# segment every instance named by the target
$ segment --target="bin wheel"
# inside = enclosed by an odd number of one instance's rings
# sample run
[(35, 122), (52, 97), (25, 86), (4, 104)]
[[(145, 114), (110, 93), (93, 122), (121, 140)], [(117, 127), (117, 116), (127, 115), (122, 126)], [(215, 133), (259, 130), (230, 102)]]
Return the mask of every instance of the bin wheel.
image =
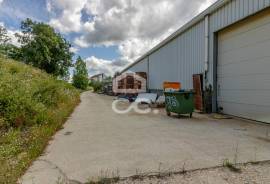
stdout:
[(167, 116), (171, 116), (171, 113), (169, 112), (167, 112)]
[(192, 118), (193, 113), (190, 113), (190, 118)]

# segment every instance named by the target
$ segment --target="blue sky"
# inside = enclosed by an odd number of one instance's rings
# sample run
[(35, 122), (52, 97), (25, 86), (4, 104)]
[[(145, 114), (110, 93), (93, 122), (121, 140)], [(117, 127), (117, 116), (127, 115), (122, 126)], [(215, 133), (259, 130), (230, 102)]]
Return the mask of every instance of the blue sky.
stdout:
[(102, 72), (112, 75), (115, 72), (120, 70), (140, 56), (169, 35), (205, 8), (216, 0), (190, 0), (188, 4), (186, 0), (158, 0), (160, 1), (152, 0), (0, 0), (0, 23), (6, 27), (15, 44), (13, 33), (20, 31), (20, 21), (30, 18), (36, 21), (47, 23), (53, 27), (72, 43), (72, 50), (76, 55), (80, 55), (86, 61), (90, 76)]
[[(48, 22), (51, 18), (55, 17), (54, 13), (48, 12), (46, 6), (46, 0), (4, 0), (1, 5), (0, 10), (0, 21), (3, 22), (8, 29), (16, 29), (14, 30), (20, 29), (21, 21), (27, 18), (30, 18), (37, 21)], [(119, 58), (119, 54), (117, 51), (117, 47), (115, 46), (107, 47), (101, 46), (99, 47), (90, 47), (79, 49), (77, 55), (79, 55), (86, 59), (89, 56), (95, 56), (99, 58), (111, 60)], [(65, 38), (72, 42), (79, 34), (73, 33), (68, 34), (64, 33)], [(85, 17), (82, 17), (82, 21), (83, 19)]]

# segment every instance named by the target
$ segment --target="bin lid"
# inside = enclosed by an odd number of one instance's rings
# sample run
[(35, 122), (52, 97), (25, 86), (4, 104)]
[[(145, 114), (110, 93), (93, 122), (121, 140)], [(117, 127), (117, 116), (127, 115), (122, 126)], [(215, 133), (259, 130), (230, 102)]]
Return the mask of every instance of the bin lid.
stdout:
[(174, 91), (168, 92), (164, 92), (164, 94), (194, 94), (195, 93), (194, 90), (189, 90), (191, 91)]

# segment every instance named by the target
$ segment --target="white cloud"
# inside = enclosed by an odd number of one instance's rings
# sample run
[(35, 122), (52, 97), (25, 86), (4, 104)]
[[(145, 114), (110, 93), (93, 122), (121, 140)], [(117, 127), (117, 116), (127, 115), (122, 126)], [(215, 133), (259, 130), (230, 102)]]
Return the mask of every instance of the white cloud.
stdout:
[(212, 4), (218, 0), (206, 0), (206, 2), (202, 4), (199, 10), (199, 12), (201, 12), (205, 10), (207, 8)]
[(121, 43), (118, 48), (122, 56), (122, 58), (130, 62), (136, 59), (140, 56), (145, 53), (152, 47), (157, 44), (161, 40), (157, 39), (147, 39), (143, 40), (139, 38), (132, 38)]
[(75, 53), (77, 53), (79, 49), (76, 47), (70, 47), (69, 51), (70, 49), (70, 52)]
[(21, 45), (18, 41), (18, 40), (15, 36), (16, 33), (20, 34), (21, 32), (17, 30), (7, 30), (7, 35), (8, 35), (10, 39), (9, 43), (10, 43), (18, 47), (22, 46)]
[(4, 0), (0, 0), (0, 6), (2, 4)]
[(198, 13), (201, 7), (208, 1), (206, 0), (192, 0), (187, 3), (183, 0), (173, 1), (175, 0), (158, 0), (160, 1), (152, 0), (112, 0), (108, 1), (104, 0), (97, 0), (95, 1), (88, 1), (85, 7), (89, 14), (94, 15), (93, 19), (83, 25), (85, 34), (79, 39), (93, 45), (98, 44), (106, 45), (109, 44), (118, 44), (131, 38), (150, 39), (156, 39), (163, 36), (170, 29), (174, 30)]
[[(60, 16), (51, 20), (50, 23), (61, 31), (64, 32), (77, 32), (82, 34), (73, 41), (78, 47), (100, 46), (106, 46), (117, 45), (121, 56), (120, 59), (122, 64), (130, 63), (153, 47), (172, 33), (189, 20), (216, 0), (191, 0), (187, 2), (186, 0), (100, 0), (79, 0), (75, 1), (71, 0), (56, 0), (52, 6), (63, 10)], [(91, 63), (100, 63), (95, 66), (104, 66), (99, 69), (101, 70), (107, 69), (110, 67), (114, 69), (113, 61), (105, 61), (91, 56)], [(90, 19), (84, 22), (81, 21), (82, 11), (89, 15)], [(108, 67), (104, 65), (100, 62), (104, 62)]]
[(85, 41), (82, 37), (78, 37), (80, 38), (76, 38), (74, 41), (74, 43), (78, 46), (82, 48), (86, 48), (89, 47), (90, 44)]
[[(122, 68), (123, 64), (126, 64), (125, 61), (120, 61), (122, 60), (117, 61), (111, 60), (107, 60), (96, 58), (95, 56), (91, 56), (91, 57), (85, 59), (85, 60), (89, 74), (90, 76), (101, 73), (106, 73), (104, 74), (113, 76), (116, 71), (120, 71)], [(125, 63), (122, 63), (123, 62)]]
[(122, 58), (126, 59), (130, 62), (136, 59), (162, 40), (168, 36), (182, 25), (216, 0), (192, 0), (187, 3), (183, 0), (173, 1), (175, 0), (162, 0), (158, 1), (154, 0), (113, 0), (109, 1), (101, 0), (91, 0), (86, 4), (85, 8), (89, 14), (94, 15), (93, 19), (83, 24), (84, 34), (75, 40), (75, 44), (82, 47), (87, 47), (90, 45), (117, 45)]
[(21, 45), (18, 41), (18, 40), (15, 35), (17, 33), (21, 33), (19, 30), (9, 29), (6, 28), (4, 23), (2, 22), (0, 22), (0, 26), (5, 27), (7, 30), (7, 36), (11, 39), (7, 42), (10, 43), (18, 47), (22, 46)]
[(51, 1), (48, 0), (46, 3), (46, 8), (48, 12), (51, 12), (52, 10), (52, 6)]
[(79, 32), (81, 29), (82, 24), (81, 21), (81, 16), (82, 16), (81, 12), (85, 5), (87, 1), (88, 0), (75, 0), (77, 1), (71, 0), (47, 0), (47, 8), (48, 12), (50, 12), (54, 10), (58, 10), (61, 11), (61, 15), (59, 17), (51, 19), (49, 23), (51, 25), (55, 28), (64, 33), (75, 32)]

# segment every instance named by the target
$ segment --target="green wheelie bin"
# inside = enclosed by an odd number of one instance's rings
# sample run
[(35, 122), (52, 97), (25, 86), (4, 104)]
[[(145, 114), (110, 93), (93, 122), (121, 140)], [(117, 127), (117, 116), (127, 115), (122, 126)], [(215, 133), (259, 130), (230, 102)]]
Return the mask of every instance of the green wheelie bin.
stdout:
[(172, 114), (170, 113), (175, 113), (179, 115), (179, 116), (183, 114), (189, 114), (191, 119), (194, 111), (194, 92), (192, 91), (178, 91), (176, 92), (164, 92), (165, 97), (165, 101), (167, 114), (169, 116)]

